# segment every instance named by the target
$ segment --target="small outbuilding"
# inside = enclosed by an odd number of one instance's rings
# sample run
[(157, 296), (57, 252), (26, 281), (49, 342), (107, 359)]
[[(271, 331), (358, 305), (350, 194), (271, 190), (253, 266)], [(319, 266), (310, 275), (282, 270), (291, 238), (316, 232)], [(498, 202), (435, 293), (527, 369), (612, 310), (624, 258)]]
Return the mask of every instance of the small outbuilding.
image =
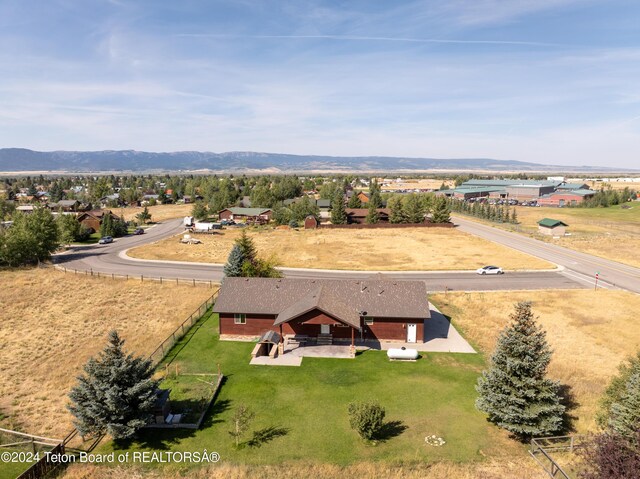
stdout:
[(316, 217), (312, 215), (310, 215), (305, 218), (304, 223), (304, 229), (316, 229), (318, 226), (318, 221)]
[(548, 218), (544, 218), (538, 222), (539, 232), (546, 235), (553, 236), (564, 236), (566, 232), (566, 228), (568, 225), (562, 221)]

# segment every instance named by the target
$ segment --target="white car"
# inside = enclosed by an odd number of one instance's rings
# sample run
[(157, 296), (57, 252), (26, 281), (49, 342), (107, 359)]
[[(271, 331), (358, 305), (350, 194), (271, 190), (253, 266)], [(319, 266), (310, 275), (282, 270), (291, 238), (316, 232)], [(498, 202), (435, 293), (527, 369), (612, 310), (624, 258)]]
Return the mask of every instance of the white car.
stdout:
[(500, 267), (494, 266), (486, 266), (476, 270), (477, 274), (485, 275), (490, 274), (504, 274), (504, 270)]

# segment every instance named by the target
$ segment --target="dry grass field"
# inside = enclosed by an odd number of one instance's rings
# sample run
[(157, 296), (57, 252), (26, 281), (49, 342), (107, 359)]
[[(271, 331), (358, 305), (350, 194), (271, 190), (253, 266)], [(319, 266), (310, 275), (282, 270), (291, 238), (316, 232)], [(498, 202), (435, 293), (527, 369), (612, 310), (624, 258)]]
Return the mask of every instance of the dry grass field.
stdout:
[(577, 404), (576, 409), (572, 413), (576, 416), (575, 427), (579, 433), (595, 429), (594, 417), (599, 399), (612, 375), (616, 373), (619, 363), (640, 349), (640, 320), (636, 312), (640, 310), (640, 295), (619, 291), (593, 290), (573, 290), (567, 291), (504, 292), (480, 293), (460, 293), (435, 295), (430, 298), (445, 314), (449, 315), (470, 341), (482, 351), (489, 354), (493, 351), (498, 334), (507, 323), (515, 302), (529, 300), (533, 302), (533, 309), (541, 324), (547, 332), (547, 339), (554, 351), (549, 370), (550, 376), (569, 386)]
[[(178, 218), (190, 215), (193, 208), (193, 204), (184, 204), (170, 205), (164, 205), (148, 206), (149, 213), (152, 215), (151, 222), (158, 222), (169, 219)], [(121, 208), (113, 209), (113, 212), (119, 216), (122, 215), (128, 221), (136, 219), (136, 215), (143, 211), (145, 207), (127, 207), (125, 208)]]
[(66, 472), (63, 479), (111, 479), (115, 477), (123, 479), (251, 479), (258, 477), (265, 479), (296, 479), (300, 478), (331, 479), (338, 477), (357, 477), (363, 479), (385, 478), (393, 479), (544, 479), (548, 477), (532, 459), (525, 457), (522, 461), (510, 460), (501, 461), (492, 459), (480, 464), (464, 464), (438, 463), (427, 465), (420, 464), (401, 466), (391, 466), (378, 463), (362, 463), (344, 467), (326, 464), (290, 463), (274, 466), (252, 466), (226, 464), (223, 457), (220, 464), (201, 468), (179, 470), (170, 468), (153, 470), (136, 467), (109, 467), (73, 465)]
[[(598, 190), (602, 188), (611, 188), (617, 190), (621, 190), (627, 187), (631, 189), (635, 189), (636, 191), (640, 191), (640, 178), (634, 178), (635, 181), (630, 182), (616, 181), (605, 182), (599, 181), (590, 181), (586, 182), (590, 187), (592, 189)], [(573, 182), (580, 183), (582, 180), (572, 181)]]
[(66, 396), (86, 360), (104, 347), (107, 333), (112, 329), (117, 329), (125, 340), (128, 350), (141, 355), (151, 353), (167, 335), (213, 293), (206, 287), (181, 286), (81, 277), (49, 269), (31, 269), (15, 271), (0, 271), (0, 412), (6, 417), (0, 422), (3, 427), (16, 428), (33, 434), (57, 437), (65, 436), (71, 428), (71, 419), (65, 408)]
[(399, 183), (394, 183), (387, 185), (381, 186), (381, 190), (384, 192), (391, 192), (402, 189), (439, 189), (443, 183), (451, 188), (455, 188), (455, 181), (451, 179), (404, 179)]
[[(520, 223), (519, 229), (536, 237), (568, 248), (625, 263), (640, 268), (640, 202), (627, 203), (628, 209), (617, 206), (606, 208), (584, 208), (518, 207), (517, 212)], [(569, 225), (567, 231), (570, 235), (555, 239), (537, 233), (537, 221), (546, 217), (561, 220)]]
[[(263, 256), (276, 255), (281, 266), (306, 268), (372, 270), (465, 270), (476, 269), (487, 264), (496, 263), (508, 270), (553, 268), (550, 263), (468, 234), (450, 228), (416, 228), (362, 229), (334, 229), (300, 230), (262, 228), (248, 230)], [(237, 229), (228, 228), (218, 234), (206, 235), (195, 235), (204, 243), (199, 245), (181, 244), (178, 237), (171, 237), (155, 243), (130, 250), (128, 254), (135, 258), (218, 263), (225, 263), (234, 241), (242, 233)]]

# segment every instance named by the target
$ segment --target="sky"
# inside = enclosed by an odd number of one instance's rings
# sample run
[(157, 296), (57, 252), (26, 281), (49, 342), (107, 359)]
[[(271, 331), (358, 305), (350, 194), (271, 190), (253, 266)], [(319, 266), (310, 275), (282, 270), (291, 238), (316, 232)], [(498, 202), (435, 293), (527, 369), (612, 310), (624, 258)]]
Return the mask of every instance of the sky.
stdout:
[(0, 0), (0, 146), (44, 150), (244, 151), (345, 156), (396, 156), (442, 158), (489, 158), (559, 165), (583, 165), (640, 168), (640, 3), (636, 0), (424, 0), (420, 1), (212, 0)]

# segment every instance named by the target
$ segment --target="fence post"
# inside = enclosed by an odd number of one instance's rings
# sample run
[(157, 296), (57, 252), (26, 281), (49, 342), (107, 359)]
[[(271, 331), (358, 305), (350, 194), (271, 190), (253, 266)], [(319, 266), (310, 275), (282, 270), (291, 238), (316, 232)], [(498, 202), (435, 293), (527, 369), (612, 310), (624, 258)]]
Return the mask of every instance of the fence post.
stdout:
[(195, 288), (195, 279), (193, 279), (193, 285)]
[(160, 282), (162, 286), (163, 283), (163, 279), (164, 278), (160, 277)]
[(114, 274), (113, 272), (112, 275), (112, 280), (115, 279)]
[(143, 276), (141, 273), (141, 282), (143, 282)]

